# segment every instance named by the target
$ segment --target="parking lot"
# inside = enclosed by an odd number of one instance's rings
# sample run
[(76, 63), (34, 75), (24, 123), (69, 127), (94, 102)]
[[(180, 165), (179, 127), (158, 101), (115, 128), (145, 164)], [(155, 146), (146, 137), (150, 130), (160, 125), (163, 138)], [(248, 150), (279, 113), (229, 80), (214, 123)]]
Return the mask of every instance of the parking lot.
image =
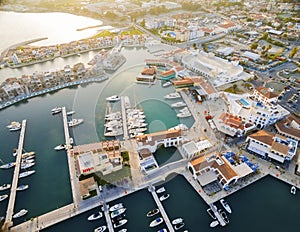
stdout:
[(282, 92), (279, 96), (278, 101), (279, 99), (279, 104), (290, 111), (291, 112), (293, 112), (298, 115), (300, 114), (300, 92), (297, 90), (293, 88), (288, 88), (288, 89)]

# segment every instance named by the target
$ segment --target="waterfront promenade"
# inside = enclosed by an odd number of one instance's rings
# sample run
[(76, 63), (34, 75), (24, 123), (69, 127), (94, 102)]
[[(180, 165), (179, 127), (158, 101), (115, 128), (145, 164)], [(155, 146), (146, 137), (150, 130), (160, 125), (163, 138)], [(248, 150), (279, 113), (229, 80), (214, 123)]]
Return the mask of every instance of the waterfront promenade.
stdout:
[(155, 191), (155, 187), (151, 186), (150, 185), (148, 189), (149, 191), (152, 195), (158, 207), (158, 209), (159, 209), (163, 219), (167, 226), (169, 232), (174, 232), (174, 229), (164, 208), (157, 195)]
[(10, 227), (13, 225), (12, 217), (14, 213), (14, 208), (16, 196), (16, 191), (18, 184), (20, 169), (22, 156), (24, 140), (25, 138), (26, 124), (26, 120), (23, 120), (20, 134), (17, 152), (16, 163), (14, 170), (13, 180), (12, 182), (10, 194), (9, 201), (7, 208), (6, 216), (5, 221), (3, 227), (5, 232)]

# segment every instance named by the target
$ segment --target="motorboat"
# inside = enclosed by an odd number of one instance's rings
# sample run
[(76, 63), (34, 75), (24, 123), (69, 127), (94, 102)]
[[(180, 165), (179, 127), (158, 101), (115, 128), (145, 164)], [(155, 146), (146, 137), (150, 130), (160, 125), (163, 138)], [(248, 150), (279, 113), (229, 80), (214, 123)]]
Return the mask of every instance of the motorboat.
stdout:
[(126, 214), (124, 213), (122, 214), (121, 214), (112, 219), (112, 222), (115, 223), (116, 223), (121, 220), (125, 218)]
[(107, 101), (112, 102), (119, 101), (120, 100), (120, 96), (116, 95), (112, 95), (112, 96), (106, 98)]
[(70, 111), (65, 114), (68, 116), (70, 116), (76, 113), (75, 111)]
[(189, 111), (188, 107), (185, 107), (181, 109), (178, 111), (181, 113), (189, 112)]
[(24, 159), (30, 157), (34, 157), (35, 156), (35, 152), (27, 152), (22, 154), (22, 159)]
[(128, 229), (124, 228), (118, 231), (119, 232), (127, 232), (127, 230)]
[(154, 209), (150, 211), (147, 213), (147, 217), (151, 217), (159, 213), (159, 209), (155, 208), (157, 209)]
[(156, 189), (156, 193), (161, 193), (165, 192), (166, 189), (163, 187), (159, 188), (157, 191)]
[(16, 190), (19, 191), (25, 190), (29, 188), (29, 185), (21, 185), (17, 187)]
[(151, 222), (149, 226), (152, 227), (154, 227), (162, 223), (163, 223), (163, 218), (161, 217), (159, 217), (157, 218)]
[(120, 203), (116, 204), (109, 208), (109, 211), (112, 212), (116, 210), (120, 209), (124, 207), (123, 204), (124, 203)]
[(186, 106), (187, 105), (183, 102), (181, 101), (179, 102), (178, 102), (171, 104), (171, 107), (176, 108), (178, 108)]
[(83, 123), (84, 120), (82, 119), (72, 119), (72, 120), (68, 122), (68, 126), (71, 127), (77, 126), (78, 125), (82, 123)]
[(32, 171), (28, 171), (22, 172), (19, 174), (19, 178), (21, 178), (26, 177), (35, 173), (35, 170), (30, 170)]
[(4, 199), (8, 198), (8, 194), (3, 194), (5, 195), (0, 195), (0, 202), (6, 200)]
[(221, 199), (220, 202), (223, 207), (228, 213), (232, 213), (231, 207), (230, 207), (228, 203), (225, 199)]
[(189, 128), (184, 124), (179, 124), (176, 126), (172, 127), (168, 129), (168, 131), (173, 130), (186, 130)]
[(220, 209), (218, 210), (220, 211), (218, 211), (221, 216), (227, 225), (229, 222), (229, 220), (227, 216), (226, 212)]
[(122, 219), (113, 224), (113, 227), (116, 228), (120, 227), (127, 223), (129, 221), (126, 219)]
[(178, 224), (183, 222), (183, 219), (181, 218), (177, 218), (173, 220), (172, 223), (174, 225)]
[(103, 232), (108, 228), (105, 226), (102, 226), (98, 227), (95, 229), (94, 228), (94, 232)]
[(147, 128), (143, 127), (140, 128), (132, 129), (129, 130), (129, 133), (138, 133), (147, 131)]
[(157, 231), (158, 232), (167, 232), (167, 229), (164, 228)]
[(115, 130), (104, 133), (104, 136), (108, 137), (115, 136), (119, 136), (123, 134), (123, 130), (122, 129), (119, 129)]
[(161, 201), (163, 201), (169, 198), (170, 196), (170, 194), (166, 194), (162, 195), (159, 199)]
[(216, 218), (215, 214), (211, 208), (209, 208), (208, 207), (207, 212), (213, 219), (217, 219)]
[(62, 150), (66, 148), (65, 144), (62, 144), (55, 146), (54, 149), (55, 150), (57, 151)]
[(181, 112), (183, 113), (178, 113), (177, 116), (179, 118), (183, 118), (192, 116), (191, 115), (191, 113), (189, 112)]
[(113, 121), (109, 121), (103, 125), (106, 127), (111, 127), (118, 126), (122, 126), (122, 122), (118, 120), (111, 120)]
[(24, 209), (21, 209), (19, 212), (13, 215), (13, 218), (18, 218), (22, 216), (23, 216), (28, 213), (28, 210)]
[(1, 169), (8, 169), (14, 167), (16, 163), (14, 162), (9, 162), (9, 163), (1, 165), (0, 168)]
[(11, 131), (17, 131), (21, 129), (21, 123), (16, 121), (12, 121), (14, 122), (10, 122), (12, 123), (6, 127)]
[(56, 107), (52, 109), (51, 110), (52, 115), (53, 114), (57, 114), (61, 112), (62, 110), (62, 108), (60, 107)]
[(22, 163), (20, 169), (23, 169), (21, 170), (26, 169), (27, 169), (35, 165), (35, 162), (31, 162), (33, 163)]
[(101, 211), (98, 212), (93, 214), (88, 217), (88, 219), (89, 221), (96, 220), (102, 217), (103, 215)]
[(177, 230), (182, 229), (180, 228), (184, 227), (185, 224), (182, 222), (181, 223), (177, 223), (179, 224), (174, 225), (174, 229)]
[(219, 221), (218, 220), (214, 220), (216, 221), (212, 221), (210, 224), (211, 229), (212, 228), (217, 226), (218, 224), (219, 226)]
[(135, 123), (129, 123), (128, 129), (129, 128), (130, 129), (134, 129), (146, 127), (148, 124), (146, 123), (142, 123), (139, 122)]
[(175, 92), (176, 93), (171, 93), (165, 96), (164, 98), (167, 99), (176, 99), (181, 97), (179, 93)]
[(162, 87), (167, 87), (172, 85), (172, 82), (168, 81), (164, 83), (163, 82)]
[(23, 158), (21, 164), (25, 164), (24, 165), (26, 164), (33, 163), (35, 162), (35, 159), (33, 158), (29, 158), (31, 157), (24, 159)]
[(294, 186), (292, 186), (290, 191), (292, 195), (293, 193), (295, 196), (296, 192), (296, 187)]
[(112, 219), (113, 218), (114, 218), (121, 214), (123, 214), (126, 210), (126, 208), (122, 208), (114, 211), (110, 214)]
[(105, 119), (109, 120), (110, 119), (115, 117), (119, 117), (117, 118), (121, 117), (121, 112), (119, 111), (111, 113), (105, 115)]
[(15, 148), (14, 147), (13, 154), (14, 157), (17, 156), (18, 152), (17, 154), (17, 149)]
[(0, 186), (0, 191), (6, 190), (10, 188), (11, 186), (11, 184), (2, 184), (4, 185)]

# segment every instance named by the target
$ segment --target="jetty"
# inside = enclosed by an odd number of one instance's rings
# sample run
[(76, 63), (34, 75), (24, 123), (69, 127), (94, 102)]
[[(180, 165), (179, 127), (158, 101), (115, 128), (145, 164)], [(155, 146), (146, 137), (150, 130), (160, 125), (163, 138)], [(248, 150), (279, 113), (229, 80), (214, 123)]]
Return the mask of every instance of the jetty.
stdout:
[(128, 135), (127, 124), (126, 108), (125, 100), (125, 97), (123, 96), (121, 96), (121, 110), (122, 118), (123, 130), (124, 140), (126, 140), (130, 137)]
[(111, 219), (109, 213), (109, 205), (107, 205), (104, 201), (102, 209), (104, 213), (106, 219), (107, 225), (109, 232), (114, 232), (114, 230)]
[(5, 231), (9, 229), (13, 224), (12, 217), (14, 213), (14, 208), (16, 196), (16, 191), (18, 183), (19, 176), (21, 163), (23, 147), (24, 140), (25, 136), (26, 124), (26, 120), (23, 120), (20, 134), (17, 152), (16, 160), (16, 164), (14, 169), (14, 173), (10, 192), (9, 201), (7, 208), (5, 221), (3, 226), (3, 230)]
[(166, 211), (165, 211), (163, 206), (158, 197), (157, 193), (155, 191), (155, 187), (153, 186), (149, 186), (148, 191), (149, 189), (149, 191), (152, 195), (157, 205), (164, 220), (164, 221), (166, 224), (169, 232), (173, 232), (175, 231), (167, 215)]
[(226, 223), (218, 211), (216, 206), (213, 204), (211, 204), (209, 205), (213, 212), (219, 222), (221, 226), (225, 226), (226, 224)]

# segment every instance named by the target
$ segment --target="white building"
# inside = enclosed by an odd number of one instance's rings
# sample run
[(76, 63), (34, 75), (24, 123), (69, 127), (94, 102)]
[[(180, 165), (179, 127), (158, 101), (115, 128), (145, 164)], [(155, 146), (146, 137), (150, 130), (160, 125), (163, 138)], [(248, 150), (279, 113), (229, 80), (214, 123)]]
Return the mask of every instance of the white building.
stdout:
[(11, 84), (4, 84), (2, 88), (7, 95), (9, 99), (13, 99), (18, 96), (22, 95), (26, 95), (25, 94), (24, 88), (19, 84), (20, 83), (14, 82)]
[(202, 140), (198, 142), (191, 141), (182, 145), (182, 152), (186, 157), (186, 158), (190, 159), (195, 156), (201, 154), (201, 152), (202, 152), (211, 147), (212, 147), (212, 144), (207, 140)]

